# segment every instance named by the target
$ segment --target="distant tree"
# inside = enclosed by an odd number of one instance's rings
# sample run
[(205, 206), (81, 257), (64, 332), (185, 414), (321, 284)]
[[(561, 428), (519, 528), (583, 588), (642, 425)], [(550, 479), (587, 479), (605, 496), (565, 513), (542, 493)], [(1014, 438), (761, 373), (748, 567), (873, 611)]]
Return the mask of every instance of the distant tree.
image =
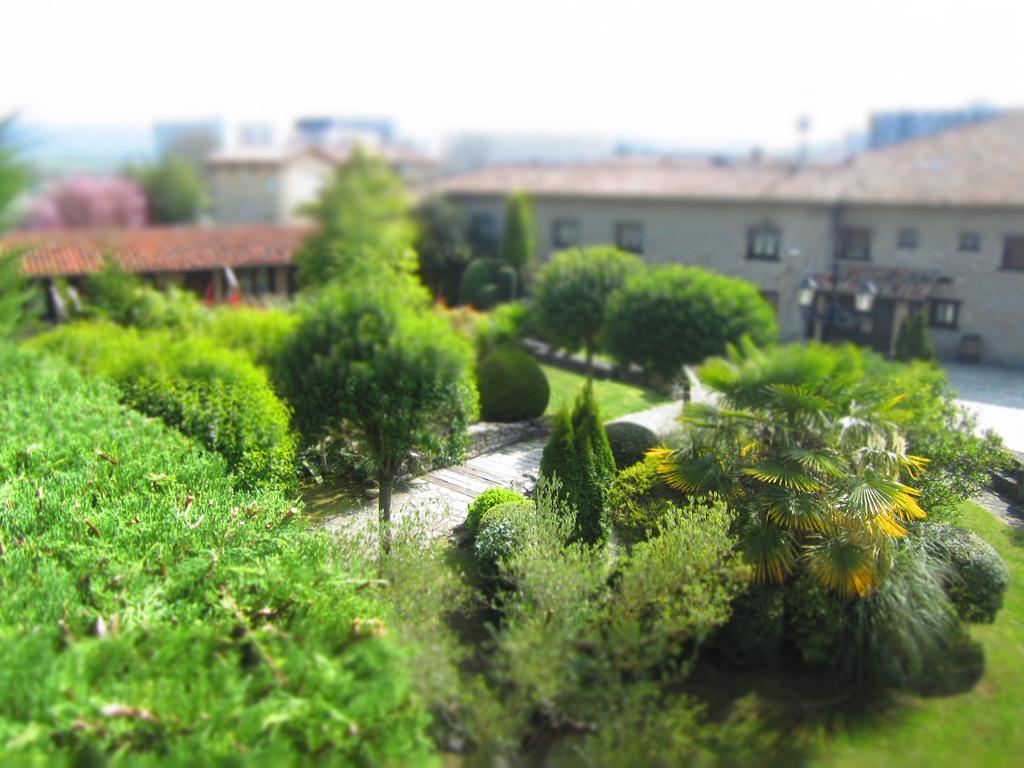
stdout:
[(338, 431), (355, 444), (379, 484), (378, 511), (382, 551), (389, 551), (392, 498), (395, 481), (412, 454), (457, 462), (464, 450), (467, 424), (476, 416), (477, 400), (472, 377), (473, 351), (470, 342), (457, 334), (443, 317), (428, 308), (423, 293), (411, 294), (398, 277), (363, 284), (329, 287), (300, 311), (300, 322), (279, 366), (282, 388), (293, 405), (298, 426), (311, 436)]
[(534, 260), (536, 247), (532, 206), (526, 194), (521, 192), (514, 192), (507, 200), (504, 226), (499, 256), (515, 268), (519, 277), (519, 291), (523, 292), (528, 269)]
[[(22, 271), (22, 253), (20, 249), (6, 249), (0, 246), (0, 339), (12, 336), (26, 324), (31, 313), (29, 307), (38, 296), (38, 292), (30, 286)], [(4, 230), (9, 220), (10, 205), (23, 191), (27, 182), (27, 171), (18, 160), (16, 150), (12, 145), (10, 134), (12, 125), (10, 120), (0, 120), (0, 233)]]
[(436, 295), (451, 304), (457, 303), (459, 284), (464, 270), (472, 257), (472, 252), (466, 234), (464, 215), (461, 209), (444, 198), (431, 198), (419, 206), (414, 213), (417, 224), (416, 250), (419, 258), (419, 272), (421, 279)]
[(372, 277), (383, 271), (410, 274), (417, 268), (414, 250), (416, 227), (410, 212), (410, 197), (402, 181), (383, 160), (357, 149), (349, 160), (338, 169), (333, 179), (322, 191), (319, 199), (303, 209), (319, 224), (318, 231), (304, 243), (295, 256), (299, 269), (299, 280), (304, 288), (318, 289), (333, 281), (350, 281), (354, 278)]
[(627, 278), (643, 269), (643, 261), (636, 256), (610, 246), (595, 246), (586, 248), (575, 248), (558, 253), (540, 272), (536, 288), (536, 306), (542, 330), (547, 339), (570, 351), (583, 348), (586, 354), (588, 378), (591, 374), (593, 354), (598, 349), (598, 338), (604, 327), (607, 305), (612, 294), (623, 286)]
[(169, 156), (158, 164), (128, 169), (127, 175), (141, 185), (148, 199), (150, 219), (153, 223), (170, 224), (194, 222), (207, 203), (208, 199), (204, 183), (191, 163), (181, 157)]
[(778, 339), (778, 326), (774, 311), (751, 282), (718, 274), (701, 268), (669, 265), (646, 270), (631, 276), (623, 287), (612, 296), (607, 311), (604, 336), (610, 352), (622, 363), (636, 363), (667, 381), (677, 378), (685, 365), (699, 363), (709, 356), (724, 352), (727, 344), (747, 335), (760, 344), (770, 344)]
[(52, 185), (45, 194), (30, 205), (25, 222), (26, 227), (32, 229), (81, 228), (90, 227), (118, 227), (131, 228), (145, 226), (147, 219), (147, 203), (145, 194), (137, 183), (128, 179), (81, 176)]

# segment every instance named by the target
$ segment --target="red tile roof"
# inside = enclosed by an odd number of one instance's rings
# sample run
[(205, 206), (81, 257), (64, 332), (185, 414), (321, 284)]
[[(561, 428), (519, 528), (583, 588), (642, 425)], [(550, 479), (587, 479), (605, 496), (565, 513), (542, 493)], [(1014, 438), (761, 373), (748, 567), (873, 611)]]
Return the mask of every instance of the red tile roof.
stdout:
[(444, 179), (422, 190), (421, 194), (447, 194), (455, 197), (500, 196), (519, 190), (537, 197), (685, 200), (773, 201), (795, 203), (986, 207), (1024, 207), (1024, 111), (1014, 111), (990, 120), (859, 155), (847, 163), (813, 164), (798, 167), (782, 162), (691, 160), (618, 160), (567, 165), (496, 166)]
[(291, 264), (293, 254), (309, 231), (305, 228), (273, 226), (239, 226), (233, 227), (157, 227), (144, 229), (27, 231), (12, 233), (0, 243), (5, 248), (24, 248), (24, 271), (31, 276), (72, 276), (98, 271), (105, 253), (113, 254), (128, 271), (146, 273), (188, 271), (250, 266), (283, 266)]

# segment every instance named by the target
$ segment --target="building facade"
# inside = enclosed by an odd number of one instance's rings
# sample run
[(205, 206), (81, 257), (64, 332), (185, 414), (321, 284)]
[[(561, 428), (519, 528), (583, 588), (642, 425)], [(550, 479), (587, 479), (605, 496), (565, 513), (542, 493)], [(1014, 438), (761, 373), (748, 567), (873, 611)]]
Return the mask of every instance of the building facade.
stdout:
[[(432, 188), (431, 194), (445, 195), (465, 210), (472, 240), (486, 240), (500, 234), (506, 195), (518, 189), (533, 197), (540, 260), (573, 245), (611, 243), (643, 255), (649, 262), (697, 265), (754, 282), (777, 308), (783, 338), (846, 338), (892, 353), (900, 324), (911, 312), (926, 311), (939, 354), (1024, 367), (1024, 114), (1013, 114), (864, 155), (842, 165), (802, 167), (764, 162), (665, 161), (492, 168), (448, 179)], [(871, 313), (855, 312), (856, 292), (868, 286), (874, 297)], [(801, 288), (810, 288), (812, 306), (801, 306)]]

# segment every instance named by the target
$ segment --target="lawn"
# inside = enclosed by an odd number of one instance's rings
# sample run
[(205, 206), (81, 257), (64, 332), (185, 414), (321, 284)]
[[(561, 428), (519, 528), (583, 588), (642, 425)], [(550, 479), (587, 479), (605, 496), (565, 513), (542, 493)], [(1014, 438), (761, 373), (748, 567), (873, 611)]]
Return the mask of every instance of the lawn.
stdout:
[(982, 680), (971, 690), (959, 695), (931, 698), (910, 697), (900, 709), (878, 718), (878, 722), (846, 730), (825, 741), (822, 749), (812, 761), (816, 765), (838, 767), (975, 765), (984, 767), (1021, 765), (1024, 753), (1024, 728), (1020, 725), (1024, 710), (1024, 587), (1024, 537), (974, 503), (965, 503), (963, 524), (978, 532), (996, 548), (1009, 567), (1012, 583), (1003, 609), (994, 625), (973, 626), (970, 633), (984, 646), (986, 666)]
[[(647, 409), (670, 401), (669, 399), (651, 390), (634, 385), (610, 380), (595, 380), (594, 384), (595, 394), (600, 406), (602, 418), (607, 421), (613, 420), (627, 414)], [(541, 365), (551, 386), (551, 394), (546, 416), (554, 415), (564, 405), (570, 405), (586, 381), (585, 376), (548, 365)]]

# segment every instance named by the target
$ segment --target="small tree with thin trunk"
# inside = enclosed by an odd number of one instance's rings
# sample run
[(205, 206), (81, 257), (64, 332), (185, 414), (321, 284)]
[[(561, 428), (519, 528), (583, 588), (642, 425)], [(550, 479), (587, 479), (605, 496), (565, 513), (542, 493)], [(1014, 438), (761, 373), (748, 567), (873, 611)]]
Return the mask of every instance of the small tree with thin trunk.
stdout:
[(536, 294), (536, 305), (541, 325), (546, 337), (559, 346), (572, 351), (583, 348), (586, 356), (588, 378), (592, 373), (593, 356), (598, 347), (599, 336), (604, 327), (606, 310), (610, 296), (623, 285), (629, 276), (643, 270), (643, 262), (637, 256), (610, 246), (596, 246), (584, 248), (575, 248), (558, 253), (539, 273)]
[(392, 281), (330, 288), (301, 308), (299, 326), (282, 356), (280, 382), (295, 411), (296, 423), (311, 438), (332, 431), (342, 433), (358, 450), (380, 486), (378, 505), (382, 553), (389, 552), (392, 497), (396, 480), (413, 453), (433, 460), (458, 461), (465, 447), (466, 428), (476, 413), (477, 397), (472, 378), (473, 351), (469, 342), (458, 335), (445, 319), (428, 308), (424, 293), (412, 291), (397, 277)]

